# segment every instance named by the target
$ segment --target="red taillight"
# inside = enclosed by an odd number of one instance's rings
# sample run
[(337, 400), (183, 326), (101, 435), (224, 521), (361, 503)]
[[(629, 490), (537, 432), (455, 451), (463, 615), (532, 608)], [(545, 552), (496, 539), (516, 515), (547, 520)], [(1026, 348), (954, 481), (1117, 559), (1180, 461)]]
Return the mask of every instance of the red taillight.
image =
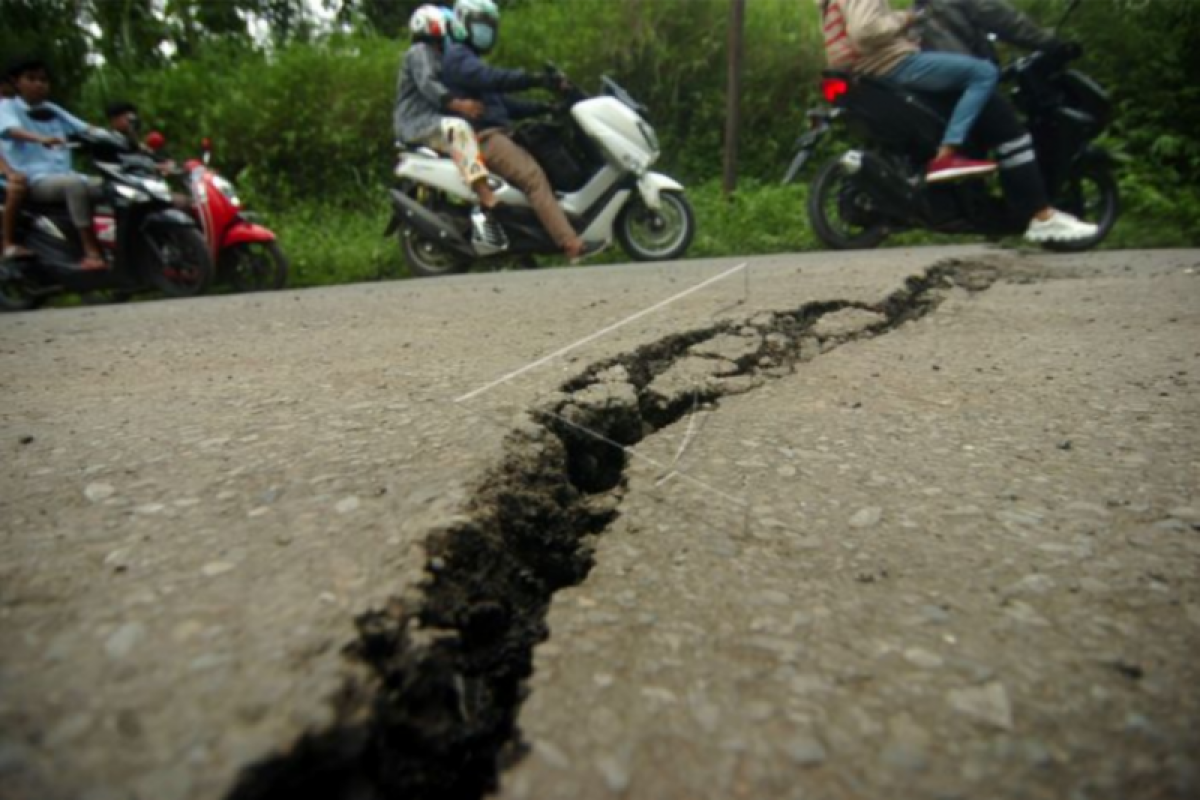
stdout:
[(830, 103), (834, 102), (848, 91), (848, 84), (845, 80), (838, 78), (829, 78), (823, 80), (821, 86), (822, 94), (826, 101)]

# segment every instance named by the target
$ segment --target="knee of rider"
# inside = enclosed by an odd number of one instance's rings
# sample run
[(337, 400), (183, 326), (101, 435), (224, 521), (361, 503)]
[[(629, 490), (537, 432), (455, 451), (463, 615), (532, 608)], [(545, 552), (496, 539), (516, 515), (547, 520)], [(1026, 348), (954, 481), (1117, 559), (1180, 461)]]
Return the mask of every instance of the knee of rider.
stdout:
[(1000, 74), (998, 69), (992, 62), (981, 60), (981, 65), (977, 71), (981, 82), (986, 82), (994, 86), (998, 83)]
[(73, 183), (65, 190), (64, 195), (66, 201), (69, 206), (83, 208), (90, 208), (90, 197), (87, 185), (82, 182)]

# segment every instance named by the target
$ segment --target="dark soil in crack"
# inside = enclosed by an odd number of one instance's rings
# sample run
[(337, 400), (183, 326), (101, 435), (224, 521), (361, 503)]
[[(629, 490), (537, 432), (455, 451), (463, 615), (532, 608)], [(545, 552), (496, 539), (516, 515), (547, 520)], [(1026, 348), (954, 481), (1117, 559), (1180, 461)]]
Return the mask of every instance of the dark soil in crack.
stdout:
[[(950, 288), (982, 291), (997, 281), (1001, 270), (992, 264), (949, 261), (933, 267), (873, 307), (837, 301), (810, 304), (794, 311), (760, 315), (743, 325), (723, 324), (675, 335), (593, 367), (563, 386), (560, 397), (530, 413), (531, 421), (508, 437), (504, 459), (475, 492), (463, 524), (432, 534), (427, 543), (427, 579), (416, 607), (399, 600), (357, 619), (358, 637), (346, 654), (367, 664), (375, 680), (370, 686), (349, 686), (338, 704), (340, 723), (329, 730), (307, 735), (285, 754), (247, 769), (228, 800), (377, 800), (383, 798), (479, 798), (496, 787), (500, 773), (524, 753), (516, 721), (531, 671), (534, 646), (547, 638), (546, 615), (555, 591), (584, 581), (592, 565), (592, 542), (618, 515), (628, 447), (687, 415), (697, 399), (662, 398), (648, 387), (689, 353), (688, 349), (721, 335), (750, 334), (758, 348), (735, 359), (736, 376), (756, 376), (766, 363), (773, 370), (789, 370), (806, 359), (801, 345), (824, 316), (850, 308), (876, 313), (880, 320), (848, 335), (820, 342), (822, 352), (852, 339), (881, 335), (936, 308)], [(718, 381), (702, 390), (700, 401), (717, 402), (724, 391)]]

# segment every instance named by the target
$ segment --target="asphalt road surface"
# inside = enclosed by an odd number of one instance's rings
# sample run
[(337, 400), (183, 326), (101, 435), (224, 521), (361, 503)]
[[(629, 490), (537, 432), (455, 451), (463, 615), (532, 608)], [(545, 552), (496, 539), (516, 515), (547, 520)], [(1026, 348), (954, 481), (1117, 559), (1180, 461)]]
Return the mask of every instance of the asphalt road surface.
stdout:
[(1200, 675), (1193, 655), (1200, 650), (1200, 251), (1138, 251), (1076, 256), (1025, 255), (978, 248), (936, 248), (566, 269), (4, 315), (0, 329), (0, 797), (47, 800), (453, 797), (561, 798), (866, 798), (870, 797), (1185, 798), (1200, 795)]

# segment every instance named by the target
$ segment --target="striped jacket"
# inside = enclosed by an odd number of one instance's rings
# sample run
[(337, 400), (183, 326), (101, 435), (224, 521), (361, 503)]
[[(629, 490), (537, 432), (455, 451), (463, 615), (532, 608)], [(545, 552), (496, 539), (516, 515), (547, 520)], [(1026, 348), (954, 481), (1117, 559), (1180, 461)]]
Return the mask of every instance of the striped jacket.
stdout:
[(887, 0), (815, 0), (821, 13), (827, 61), (830, 67), (857, 71), (868, 74), (886, 75), (903, 60), (919, 50), (917, 43), (908, 35), (912, 17), (908, 12), (892, 10)]

